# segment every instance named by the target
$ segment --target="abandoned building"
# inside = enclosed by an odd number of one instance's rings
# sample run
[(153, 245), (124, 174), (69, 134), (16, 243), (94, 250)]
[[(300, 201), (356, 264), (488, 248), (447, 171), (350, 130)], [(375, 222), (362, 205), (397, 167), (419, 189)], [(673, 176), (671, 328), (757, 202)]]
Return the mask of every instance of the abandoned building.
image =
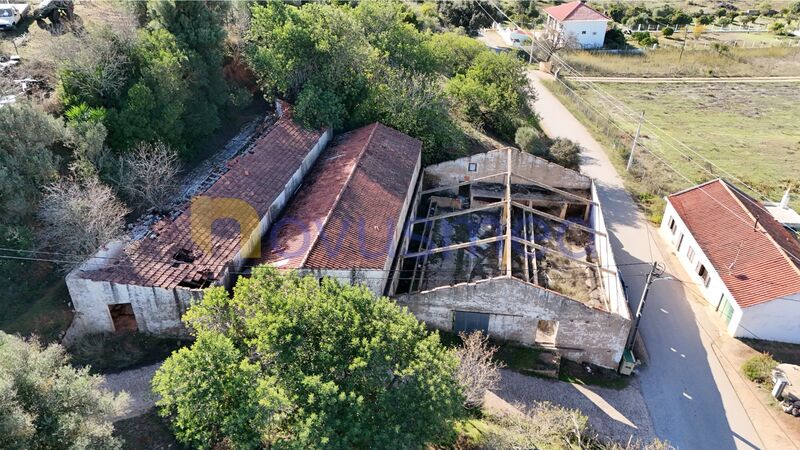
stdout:
[(293, 193), (297, 190), (331, 137), (331, 130), (305, 130), (293, 121), (291, 106), (280, 101), (276, 107), (279, 118), (265, 128), (240, 155), (229, 161), (224, 174), (207, 182), (208, 186), (176, 215), (157, 221), (142, 239), (112, 242), (67, 276), (66, 281), (75, 311), (73, 326), (76, 334), (111, 331), (132, 330), (161, 334), (180, 333), (183, 329), (181, 318), (192, 299), (201, 295), (203, 288), (216, 284), (228, 285), (246, 260), (259, 256), (261, 237), (281, 212)]
[(345, 283), (366, 285), (378, 296), (383, 295), (420, 169), (422, 145), (420, 141), (377, 123), (350, 132), (336, 138), (331, 146), (324, 152), (298, 192), (287, 206), (282, 216), (273, 226), (264, 242), (259, 263), (272, 265), (281, 270), (293, 270), (303, 274), (312, 274), (317, 277), (331, 277)]
[(616, 368), (622, 356), (631, 325), (630, 313), (617, 270), (594, 184), (591, 178), (515, 149), (496, 150), (430, 166), (424, 169), (420, 178), (388, 293), (422, 320), (438, 329), (455, 332), (481, 330), (494, 337), (555, 349), (566, 358)]

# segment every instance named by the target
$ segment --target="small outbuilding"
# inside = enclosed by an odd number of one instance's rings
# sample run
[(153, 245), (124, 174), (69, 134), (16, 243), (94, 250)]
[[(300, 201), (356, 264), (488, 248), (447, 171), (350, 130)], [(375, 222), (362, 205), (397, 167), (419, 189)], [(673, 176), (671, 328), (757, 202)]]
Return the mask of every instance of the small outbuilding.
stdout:
[(706, 299), (726, 323), (728, 333), (733, 336), (796, 343), (800, 343), (800, 243), (795, 236), (776, 220), (764, 206), (728, 182), (717, 179), (667, 197), (667, 204), (660, 229), (663, 236), (671, 243), (680, 262)]

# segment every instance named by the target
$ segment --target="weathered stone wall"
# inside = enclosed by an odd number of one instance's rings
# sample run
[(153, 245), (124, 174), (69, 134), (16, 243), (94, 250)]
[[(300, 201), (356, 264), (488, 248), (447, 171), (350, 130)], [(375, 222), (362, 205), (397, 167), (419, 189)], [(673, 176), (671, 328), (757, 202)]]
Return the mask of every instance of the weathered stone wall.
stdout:
[(616, 368), (621, 358), (631, 325), (630, 320), (619, 315), (592, 308), (551, 291), (513, 278), (495, 278), (478, 282), (440, 288), (416, 294), (404, 294), (396, 297), (398, 304), (405, 306), (419, 319), (438, 329), (449, 331), (453, 329), (453, 311), (464, 311), (490, 313), (489, 333), (495, 337), (534, 345), (538, 320), (550, 320), (559, 322), (555, 343), (563, 356), (579, 362), (585, 361), (609, 368)]
[[(512, 148), (510, 152), (506, 149), (499, 149), (425, 167), (424, 173), (426, 178), (425, 189), (437, 186), (453, 185), (468, 180), (508, 171), (508, 155), (511, 155), (511, 168), (513, 173), (557, 188), (568, 189), (591, 189), (591, 179), (579, 173), (530, 154)], [(469, 172), (469, 163), (476, 163), (475, 171)], [(511, 181), (525, 184), (524, 180), (518, 178)], [(431, 186), (428, 180), (436, 180)]]
[(75, 316), (72, 326), (71, 335), (78, 336), (89, 333), (110, 332), (115, 331), (108, 305), (131, 303), (139, 331), (152, 333), (177, 335), (184, 334), (185, 330), (180, 319), (193, 300), (202, 296), (202, 291), (178, 287), (174, 289), (118, 284), (105, 281), (97, 281), (81, 277), (81, 271), (93, 270), (108, 264), (116, 257), (124, 246), (122, 242), (116, 241), (109, 244), (91, 259), (66, 276), (66, 282), (75, 311)]

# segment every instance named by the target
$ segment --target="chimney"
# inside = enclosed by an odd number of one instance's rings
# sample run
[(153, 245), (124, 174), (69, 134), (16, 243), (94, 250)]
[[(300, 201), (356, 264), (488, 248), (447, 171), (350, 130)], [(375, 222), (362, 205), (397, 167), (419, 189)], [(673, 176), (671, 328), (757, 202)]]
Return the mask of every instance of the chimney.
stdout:
[(788, 206), (790, 198), (790, 194), (791, 188), (787, 188), (780, 202), (779, 206), (784, 209), (788, 208)]

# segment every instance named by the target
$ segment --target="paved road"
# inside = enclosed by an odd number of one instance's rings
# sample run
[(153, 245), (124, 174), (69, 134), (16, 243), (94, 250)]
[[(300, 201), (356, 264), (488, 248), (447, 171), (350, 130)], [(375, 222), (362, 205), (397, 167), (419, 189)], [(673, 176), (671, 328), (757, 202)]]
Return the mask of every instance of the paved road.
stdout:
[[(800, 77), (796, 76), (777, 76), (775, 77), (581, 77), (581, 81), (616, 83), (714, 83), (779, 83), (800, 82)], [(575, 77), (565, 77), (571, 79)]]
[[(732, 449), (766, 449), (712, 349), (709, 335), (697, 325), (694, 314), (680, 283), (673, 281), (662, 281), (653, 284), (640, 329), (651, 361), (640, 372), (642, 393), (653, 421), (656, 434), (681, 449), (717, 450)], [(534, 107), (542, 119), (542, 126), (551, 137), (566, 137), (578, 142), (586, 149), (582, 163), (582, 171), (595, 179), (610, 231), (618, 265), (655, 261), (667, 262), (655, 242), (659, 237), (637, 208), (600, 145), (557, 99), (544, 88), (535, 72), (531, 72), (531, 82), (538, 95)], [(630, 291), (631, 309), (635, 310), (644, 285), (644, 276), (650, 268), (645, 264), (619, 267)]]

